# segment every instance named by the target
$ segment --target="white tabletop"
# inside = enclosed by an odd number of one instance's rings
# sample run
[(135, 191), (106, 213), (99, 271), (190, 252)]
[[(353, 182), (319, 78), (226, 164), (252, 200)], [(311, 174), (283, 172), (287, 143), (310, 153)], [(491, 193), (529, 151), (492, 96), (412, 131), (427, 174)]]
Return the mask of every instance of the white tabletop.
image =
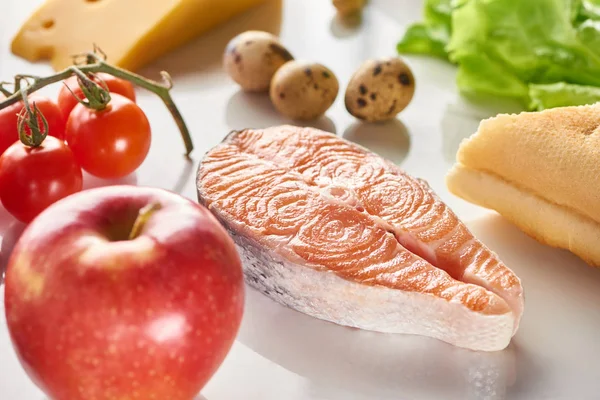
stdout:
[[(138, 91), (139, 103), (148, 113), (154, 134), (150, 155), (136, 174), (120, 181), (173, 189), (196, 200), (194, 177), (199, 157), (232, 129), (275, 125), (290, 122), (277, 115), (265, 96), (242, 94), (221, 70), (220, 61), (224, 46), (233, 35), (250, 28), (276, 31), (296, 57), (321, 62), (337, 73), (342, 89), (332, 109), (315, 125), (365, 145), (396, 162), (413, 175), (426, 179), (483, 242), (495, 251), (522, 279), (526, 296), (526, 307), (520, 330), (507, 350), (495, 353), (477, 353), (459, 349), (428, 338), (402, 335), (389, 335), (353, 330), (317, 320), (283, 307), (256, 292), (248, 289), (244, 320), (237, 341), (222, 366), (202, 392), (207, 400), (383, 400), (387, 399), (448, 400), (585, 400), (600, 399), (600, 273), (565, 251), (551, 249), (532, 240), (497, 215), (457, 199), (444, 187), (444, 175), (452, 164), (459, 141), (474, 132), (480, 119), (498, 112), (500, 108), (468, 105), (457, 95), (454, 82), (455, 67), (429, 58), (406, 57), (416, 76), (417, 90), (411, 105), (394, 122), (378, 126), (357, 123), (343, 108), (343, 91), (352, 72), (367, 58), (394, 55), (396, 43), (409, 22), (420, 19), (422, 2), (414, 0), (372, 0), (358, 28), (340, 26), (329, 0), (272, 0), (162, 58), (140, 72), (150, 77), (158, 77), (159, 70), (168, 70), (174, 78), (174, 96), (192, 132), (196, 147), (191, 165), (181, 157), (183, 149), (176, 126), (160, 101), (154, 95)], [(9, 54), (11, 36), (40, 0), (0, 0), (0, 80), (9, 80), (15, 73), (52, 73), (46, 64), (33, 65)], [(0, 315), (0, 400), (44, 400), (44, 395), (36, 389), (23, 372), (10, 345), (3, 311)], [(0, 231), (4, 261), (21, 228), (4, 210), (0, 209)], [(86, 187), (108, 184), (86, 176)], [(56, 93), (56, 87), (45, 92)]]

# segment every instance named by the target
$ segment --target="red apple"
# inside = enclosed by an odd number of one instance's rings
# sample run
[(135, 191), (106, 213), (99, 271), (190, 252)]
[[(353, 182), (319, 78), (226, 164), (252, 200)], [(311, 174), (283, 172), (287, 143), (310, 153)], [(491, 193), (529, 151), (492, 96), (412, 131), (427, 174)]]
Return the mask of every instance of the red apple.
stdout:
[(176, 194), (159, 189), (130, 186), (113, 186), (84, 191), (68, 197), (52, 205), (31, 222), (17, 243), (9, 261), (6, 274), (5, 301), (7, 322), (13, 344), (23, 366), (34, 382), (53, 400), (107, 400), (124, 399), (189, 400), (194, 398), (219, 367), (235, 340), (243, 314), (244, 291), (241, 262), (233, 242), (225, 230), (206, 208)]

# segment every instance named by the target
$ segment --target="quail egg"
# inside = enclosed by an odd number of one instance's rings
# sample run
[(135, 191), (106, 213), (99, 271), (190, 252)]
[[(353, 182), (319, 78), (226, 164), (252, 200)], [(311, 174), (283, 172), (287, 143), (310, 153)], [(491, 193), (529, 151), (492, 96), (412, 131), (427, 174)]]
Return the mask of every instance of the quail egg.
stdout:
[(253, 92), (267, 92), (272, 78), (276, 71), (287, 62), (294, 59), (290, 52), (282, 45), (277, 37), (267, 32), (259, 31), (247, 31), (238, 35), (231, 40), (226, 47), (223, 58), (223, 62), (225, 70), (232, 79), (241, 86), (243, 90)]
[(366, 0), (333, 0), (332, 2), (338, 13), (342, 16), (348, 16), (352, 14), (356, 13), (362, 10), (365, 5)]
[(278, 70), (273, 77), (270, 88), (270, 98), (277, 111), (287, 117), (300, 120), (311, 120), (322, 116), (333, 104), (339, 91), (339, 84), (337, 78), (331, 70), (321, 64), (311, 62), (294, 60), (287, 63)]
[(350, 80), (345, 93), (345, 104), (347, 111), (357, 118), (372, 122), (389, 120), (395, 118), (397, 114), (407, 107), (413, 97), (415, 89), (415, 80), (411, 70), (400, 58), (392, 57), (376, 60), (369, 60), (363, 63), (353, 75)]

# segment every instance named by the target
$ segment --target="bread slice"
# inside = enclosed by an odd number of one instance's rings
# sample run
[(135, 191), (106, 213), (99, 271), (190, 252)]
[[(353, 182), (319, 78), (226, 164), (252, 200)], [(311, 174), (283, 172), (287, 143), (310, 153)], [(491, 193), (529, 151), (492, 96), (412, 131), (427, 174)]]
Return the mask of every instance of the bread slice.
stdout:
[(457, 164), (449, 173), (446, 180), (449, 191), (463, 199), (498, 212), (531, 236), (544, 243), (556, 247), (568, 249), (592, 265), (600, 267), (600, 103), (593, 105), (550, 109), (542, 112), (531, 112), (509, 115), (504, 114), (482, 121), (476, 134), (462, 142), (457, 155)]

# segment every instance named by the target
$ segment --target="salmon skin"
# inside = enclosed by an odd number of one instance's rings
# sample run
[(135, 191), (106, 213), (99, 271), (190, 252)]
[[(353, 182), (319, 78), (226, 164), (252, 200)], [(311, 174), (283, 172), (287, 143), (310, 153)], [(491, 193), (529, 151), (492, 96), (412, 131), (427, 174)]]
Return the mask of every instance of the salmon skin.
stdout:
[(235, 241), (242, 257), (247, 283), (279, 303), (306, 314), (342, 325), (381, 332), (425, 335), (471, 350), (496, 351), (506, 347), (517, 330), (524, 308), (523, 292), (520, 280), (497, 256), (478, 240), (423, 180), (411, 177), (394, 164), (358, 145), (323, 131), (286, 125), (264, 129), (233, 132), (206, 154), (200, 164), (197, 177), (198, 198), (223, 224)]

